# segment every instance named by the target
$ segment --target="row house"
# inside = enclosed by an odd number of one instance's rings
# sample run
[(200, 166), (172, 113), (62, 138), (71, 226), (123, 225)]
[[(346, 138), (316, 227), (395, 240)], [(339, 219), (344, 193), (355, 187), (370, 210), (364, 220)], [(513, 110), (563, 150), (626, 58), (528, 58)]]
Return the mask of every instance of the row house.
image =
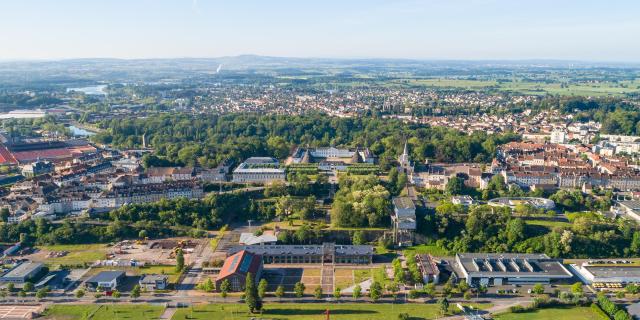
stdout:
[(144, 177), (142, 183), (149, 184), (162, 183), (166, 181), (184, 181), (191, 180), (194, 175), (194, 168), (190, 167), (152, 167), (147, 169), (145, 179)]

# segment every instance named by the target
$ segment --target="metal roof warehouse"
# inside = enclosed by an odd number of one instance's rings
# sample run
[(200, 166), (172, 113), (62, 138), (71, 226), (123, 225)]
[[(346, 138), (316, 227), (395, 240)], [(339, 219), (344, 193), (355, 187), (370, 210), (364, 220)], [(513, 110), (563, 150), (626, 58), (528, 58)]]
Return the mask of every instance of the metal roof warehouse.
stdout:
[(498, 254), (484, 253), (458, 253), (456, 256), (456, 262), (455, 267), (460, 277), (465, 279), (468, 284), (473, 285), (502, 285), (506, 283), (513, 284), (540, 283), (548, 283), (554, 280), (567, 280), (573, 277), (572, 273), (561, 264), (558, 260), (552, 259), (544, 254), (529, 254), (507, 253)]
[(336, 245), (332, 243), (326, 243), (322, 245), (256, 245), (238, 246), (232, 247), (228, 252), (228, 256), (243, 250), (262, 256), (264, 263), (325, 263), (348, 264), (368, 264), (372, 262), (373, 251), (373, 247), (368, 245)]

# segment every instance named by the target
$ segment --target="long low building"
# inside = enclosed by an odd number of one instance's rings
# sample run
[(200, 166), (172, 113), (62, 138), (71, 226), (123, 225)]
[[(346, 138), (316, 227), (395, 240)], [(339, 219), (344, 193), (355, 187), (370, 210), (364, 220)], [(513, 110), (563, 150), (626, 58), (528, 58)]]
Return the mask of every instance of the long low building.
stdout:
[(268, 157), (252, 157), (247, 159), (236, 168), (233, 172), (233, 182), (238, 183), (270, 183), (276, 181), (285, 181), (286, 177), (285, 169), (280, 168), (278, 160)]
[(622, 213), (638, 222), (640, 222), (640, 201), (636, 200), (628, 200), (626, 201), (617, 201), (618, 207), (623, 210), (618, 210), (618, 212)]
[(489, 286), (493, 285), (516, 284), (549, 283), (553, 281), (566, 280), (571, 279), (573, 275), (559, 260), (549, 258), (546, 254), (529, 254), (507, 253), (498, 254), (486, 253), (457, 253), (455, 259), (455, 263), (454, 267), (459, 277), (464, 279), (470, 285), (480, 285)]
[(578, 266), (574, 266), (574, 268), (585, 282), (589, 284), (604, 283), (618, 283), (622, 284), (631, 283), (640, 283), (640, 266), (630, 264), (623, 261), (611, 261), (613, 262), (594, 263), (586, 262)]
[(12, 269), (5, 274), (0, 278), (0, 282), (9, 283), (22, 284), (28, 281), (34, 280), (43, 269), (45, 267), (43, 263), (31, 262), (23, 262)]
[(243, 250), (255, 254), (262, 256), (264, 264), (300, 264), (315, 263), (344, 264), (368, 264), (372, 263), (373, 251), (373, 247), (368, 245), (338, 245), (331, 243), (326, 243), (322, 245), (257, 245), (237, 246), (233, 247), (228, 251), (228, 255), (232, 255)]

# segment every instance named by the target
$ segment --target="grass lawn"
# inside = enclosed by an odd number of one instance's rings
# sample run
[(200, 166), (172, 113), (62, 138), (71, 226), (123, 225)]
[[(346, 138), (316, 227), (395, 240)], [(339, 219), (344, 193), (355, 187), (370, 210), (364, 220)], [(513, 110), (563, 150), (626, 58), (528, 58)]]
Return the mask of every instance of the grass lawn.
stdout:
[(384, 286), (382, 287), (386, 287), (386, 285), (392, 283), (392, 280), (389, 279), (385, 271), (385, 267), (381, 267), (379, 268), (373, 269), (371, 270), (372, 276), (374, 281), (378, 282)]
[(548, 320), (571, 319), (594, 320), (600, 320), (599, 315), (592, 311), (592, 309), (588, 307), (559, 307), (557, 308), (541, 309), (530, 312), (522, 313), (507, 313), (494, 316), (494, 319), (499, 320), (515, 320), (519, 319), (536, 320)]
[(408, 248), (404, 250), (405, 254), (413, 253), (414, 254), (430, 254), (433, 256), (443, 257), (444, 256), (448, 256), (447, 252), (444, 250), (440, 248), (435, 245), (431, 245), (423, 244), (421, 245), (413, 246)]
[(107, 250), (107, 246), (103, 244), (80, 244), (76, 245), (62, 245), (40, 246), (36, 248), (48, 251), (68, 251), (69, 253), (65, 256), (57, 258), (47, 258), (45, 262), (50, 265), (74, 265), (86, 263), (92, 263), (97, 260), (104, 260)]
[[(321, 320), (326, 319), (325, 311), (329, 308), (331, 320), (376, 320), (397, 319), (399, 313), (407, 313), (415, 319), (434, 319), (440, 316), (438, 304), (374, 304), (370, 303), (348, 304), (339, 303), (335, 304), (282, 304), (270, 303), (265, 305), (263, 315), (250, 315), (245, 304), (219, 304), (199, 305), (192, 308), (178, 309), (172, 320), (189, 319), (249, 319), (253, 317), (261, 317), (267, 319), (292, 320)], [(457, 308), (452, 305), (449, 312), (452, 314), (457, 312)], [(479, 307), (488, 307), (484, 305)]]
[(147, 305), (100, 305), (90, 304), (88, 305), (53, 305), (47, 308), (43, 315), (46, 319), (67, 320), (83, 319), (102, 320), (125, 319), (158, 319), (164, 310), (164, 307)]
[(162, 274), (166, 275), (170, 278), (168, 279), (169, 283), (175, 283), (179, 275), (175, 270), (175, 266), (163, 265), (154, 265), (152, 266), (148, 266), (137, 268), (140, 275), (147, 274)]
[(366, 269), (358, 269), (354, 270), (354, 282), (357, 284), (365, 281), (371, 278), (372, 278), (371, 271), (372, 270)]
[(569, 222), (561, 221), (540, 220), (525, 220), (526, 224), (530, 225), (534, 225), (546, 227), (550, 229), (552, 229), (555, 227), (560, 227), (569, 228), (573, 225)]

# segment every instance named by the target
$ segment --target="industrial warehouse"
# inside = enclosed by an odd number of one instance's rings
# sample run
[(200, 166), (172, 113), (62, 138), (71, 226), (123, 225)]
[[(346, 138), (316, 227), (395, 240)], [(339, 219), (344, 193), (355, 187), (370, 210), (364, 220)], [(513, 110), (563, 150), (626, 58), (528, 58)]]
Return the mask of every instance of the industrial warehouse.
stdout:
[(603, 288), (620, 288), (622, 284), (636, 283), (640, 283), (640, 267), (626, 260), (616, 260), (612, 261), (591, 261), (585, 262), (580, 265), (571, 265), (577, 272), (583, 282), (589, 284), (598, 289)]
[(544, 254), (530, 254), (504, 253), (500, 254), (482, 253), (460, 253), (456, 254), (454, 267), (459, 278), (464, 279), (469, 285), (481, 285), (485, 286), (511, 284), (549, 283), (553, 281), (569, 280), (573, 277), (572, 273), (565, 268), (558, 260), (552, 259)]
[(232, 255), (243, 250), (261, 256), (265, 264), (305, 264), (309, 263), (340, 264), (368, 264), (372, 263), (373, 251), (373, 247), (368, 245), (337, 245), (333, 243), (326, 243), (322, 245), (259, 245), (237, 246), (233, 247), (228, 251), (228, 255)]

